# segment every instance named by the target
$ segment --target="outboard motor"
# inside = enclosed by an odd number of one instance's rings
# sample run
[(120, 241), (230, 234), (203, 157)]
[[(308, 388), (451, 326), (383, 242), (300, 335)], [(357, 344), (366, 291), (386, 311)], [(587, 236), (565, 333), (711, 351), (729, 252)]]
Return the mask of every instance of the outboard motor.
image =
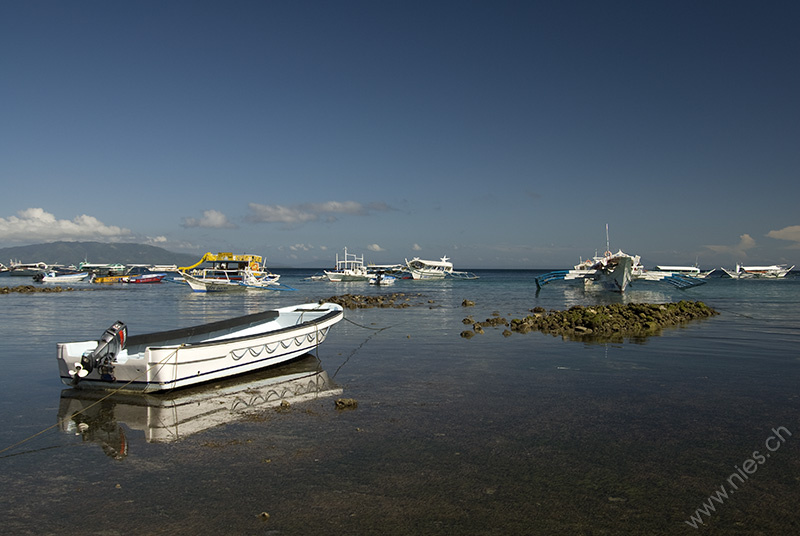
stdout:
[(76, 382), (89, 374), (92, 370), (97, 369), (102, 379), (108, 381), (114, 381), (113, 372), (114, 368), (113, 364), (117, 355), (125, 346), (127, 338), (127, 328), (123, 322), (117, 321), (112, 326), (105, 330), (94, 350), (84, 352), (81, 358), (81, 362), (75, 364), (75, 370), (70, 372), (73, 378)]

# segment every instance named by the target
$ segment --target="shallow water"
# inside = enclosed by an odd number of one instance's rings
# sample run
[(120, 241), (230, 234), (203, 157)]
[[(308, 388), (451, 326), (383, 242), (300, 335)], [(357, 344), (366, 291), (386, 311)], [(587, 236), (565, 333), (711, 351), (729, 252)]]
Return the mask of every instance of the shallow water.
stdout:
[[(310, 283), (301, 279), (311, 272), (284, 270), (282, 280), (297, 292), (251, 292), (236, 296), (194, 294), (178, 284), (119, 286), (56, 294), (4, 295), (0, 343), (2, 410), (8, 421), (0, 432), (3, 530), (11, 534), (123, 534), (131, 531), (152, 534), (668, 534), (696, 531), (686, 523), (699, 514), (709, 534), (787, 534), (797, 530), (796, 504), (800, 498), (800, 398), (797, 392), (800, 322), (800, 278), (777, 281), (715, 280), (684, 292), (658, 283), (638, 283), (623, 296), (552, 284), (536, 293), (533, 271), (478, 271), (479, 281), (401, 282), (381, 290), (361, 283)], [(132, 333), (174, 328), (342, 294), (406, 292), (413, 308), (349, 310), (314, 357), (299, 364), (325, 371), (340, 390), (290, 405), (290, 410), (267, 406), (207, 419), (212, 426), (164, 443), (149, 442), (126, 406), (108, 406), (104, 449), (97, 433), (91, 442), (58, 426), (62, 392), (55, 361), (55, 342), (97, 337), (115, 320), (124, 320)], [(604, 344), (575, 342), (537, 333), (502, 336), (502, 327), (468, 339), (460, 337), (466, 316), (520, 318), (536, 305), (559, 310), (577, 304), (680, 301), (701, 299), (721, 312), (719, 316), (674, 328), (642, 341)], [(755, 464), (755, 472), (731, 481), (740, 488), (705, 516), (696, 510), (738, 470)], [(791, 432), (768, 459), (746, 464), (780, 426)], [(357, 410), (336, 410), (332, 401), (339, 396), (357, 399)], [(126, 440), (127, 456), (112, 458), (121, 432)], [(461, 307), (464, 299), (475, 301), (475, 307)], [(4, 277), (0, 286), (20, 283)]]

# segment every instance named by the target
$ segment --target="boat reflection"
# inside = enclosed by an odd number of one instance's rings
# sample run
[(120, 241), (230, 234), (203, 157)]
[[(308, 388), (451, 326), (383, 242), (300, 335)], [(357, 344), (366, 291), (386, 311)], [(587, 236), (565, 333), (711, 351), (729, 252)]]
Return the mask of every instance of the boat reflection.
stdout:
[(116, 393), (109, 396), (107, 392), (66, 388), (61, 394), (58, 416), (58, 425), (62, 432), (81, 436), (83, 441), (98, 443), (109, 457), (123, 459), (129, 451), (126, 430), (142, 430), (148, 443), (165, 443), (177, 441), (187, 436), (218, 425), (237, 421), (248, 415), (287, 403), (297, 403), (321, 397), (338, 396), (343, 392), (320, 367), (318, 359), (309, 353), (286, 365), (203, 386), (184, 389), (164, 395), (145, 395), (133, 393)]

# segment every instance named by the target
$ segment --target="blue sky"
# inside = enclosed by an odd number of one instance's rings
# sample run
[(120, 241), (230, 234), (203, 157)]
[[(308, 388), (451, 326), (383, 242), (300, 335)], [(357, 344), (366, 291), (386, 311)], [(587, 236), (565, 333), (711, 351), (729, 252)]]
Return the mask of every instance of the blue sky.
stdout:
[(800, 5), (796, 2), (597, 1), (443, 2), (386, 1), (82, 2), (0, 2), (0, 247), (63, 240), (134, 241), (182, 252), (228, 251), (264, 254), (270, 266), (329, 266), (343, 247), (378, 264), (449, 255), (457, 268), (545, 268), (569, 266), (605, 247), (605, 224), (609, 224), (612, 248), (641, 255), (645, 265), (700, 263), (702, 268), (779, 262), (800, 263)]

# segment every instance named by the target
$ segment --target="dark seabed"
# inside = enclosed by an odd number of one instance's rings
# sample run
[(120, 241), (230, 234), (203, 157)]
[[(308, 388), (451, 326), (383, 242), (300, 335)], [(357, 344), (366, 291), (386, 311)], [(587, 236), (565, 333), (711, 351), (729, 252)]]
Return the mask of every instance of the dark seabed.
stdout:
[[(401, 282), (381, 290), (361, 283), (314, 283), (302, 281), (307, 272), (284, 269), (282, 280), (297, 292), (250, 292), (236, 296), (195, 294), (178, 284), (100, 287), (84, 284), (85, 291), (0, 296), (3, 313), (0, 335), (1, 405), (7, 422), (0, 433), (3, 534), (351, 534), (549, 534), (593, 535), (614, 534), (791, 534), (800, 531), (800, 438), (798, 378), (800, 327), (800, 277), (776, 281), (710, 280), (706, 285), (683, 291), (657, 283), (638, 283), (622, 297), (552, 283), (536, 294), (533, 271), (478, 270), (479, 281)], [(58, 378), (55, 343), (96, 338), (115, 320), (127, 322), (131, 334), (179, 327), (342, 294), (406, 292), (412, 308), (348, 310), (316, 355), (269, 372), (144, 401), (113, 400), (94, 407), (88, 433), (81, 434), (64, 412), (74, 402)], [(538, 333), (502, 335), (503, 326), (468, 339), (460, 337), (465, 316), (523, 318), (532, 308), (563, 309), (578, 304), (679, 301), (700, 299), (720, 312), (719, 316), (664, 330), (661, 335), (623, 344), (576, 342)], [(323, 391), (282, 409), (253, 387), (257, 381), (294, 372), (324, 372), (329, 380)], [(189, 424), (169, 425), (174, 405), (193, 396), (207, 399)], [(220, 395), (233, 385), (248, 389), (234, 403)], [(356, 409), (336, 410), (335, 398), (355, 398)], [(0, 286), (28, 283), (3, 276)], [(464, 299), (475, 301), (475, 307), (461, 307)]]

